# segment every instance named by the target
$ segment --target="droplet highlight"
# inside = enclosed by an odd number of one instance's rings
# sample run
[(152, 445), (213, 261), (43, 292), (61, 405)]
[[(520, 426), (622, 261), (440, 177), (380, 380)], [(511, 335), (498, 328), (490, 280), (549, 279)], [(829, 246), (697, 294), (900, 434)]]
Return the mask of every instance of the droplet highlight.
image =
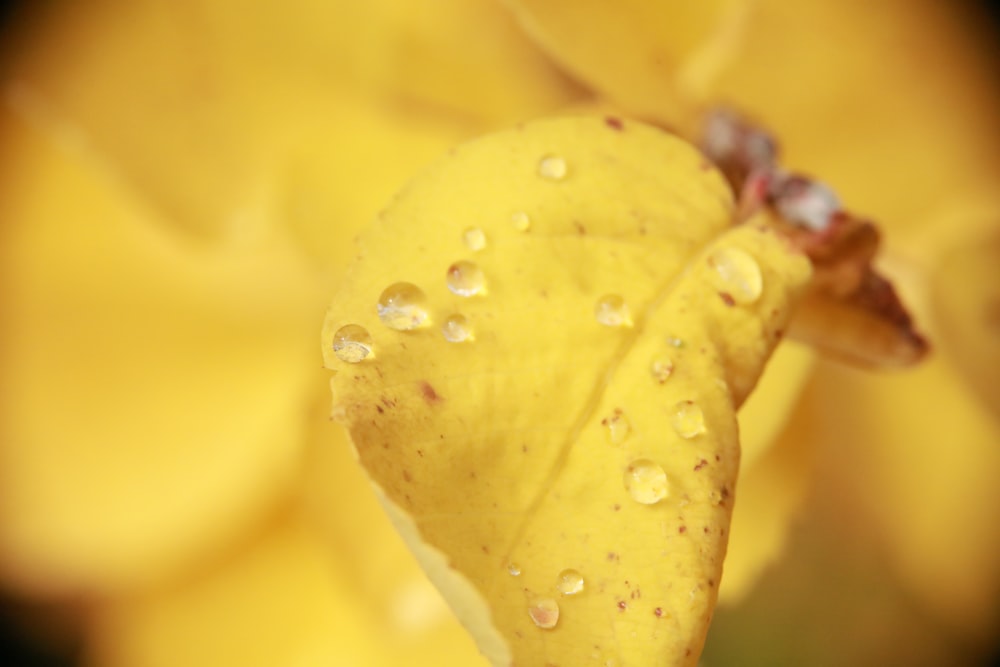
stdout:
[(619, 445), (625, 442), (631, 432), (631, 426), (621, 409), (616, 409), (607, 417), (601, 420), (601, 424), (605, 427), (609, 442), (613, 445)]
[(673, 427), (676, 433), (683, 438), (690, 439), (695, 437), (705, 432), (706, 428), (704, 416), (703, 412), (699, 406), (692, 401), (682, 401), (675, 406), (671, 421)]
[(485, 275), (478, 265), (469, 261), (462, 260), (451, 265), (448, 269), (446, 275), (446, 283), (449, 290), (459, 296), (468, 297), (485, 293), (486, 287)]
[(649, 505), (657, 503), (665, 498), (669, 491), (667, 476), (663, 468), (651, 460), (645, 459), (638, 459), (628, 465), (624, 474), (624, 485), (628, 493), (636, 502)]
[(458, 314), (453, 314), (445, 319), (441, 327), (442, 335), (448, 342), (459, 343), (474, 340), (473, 328), (464, 315)]
[(528, 613), (535, 625), (543, 629), (552, 629), (557, 625), (559, 618), (559, 608), (558, 604), (555, 600), (548, 598), (544, 598), (536, 601), (529, 606)]
[(358, 363), (373, 354), (373, 341), (369, 333), (365, 328), (355, 324), (349, 324), (340, 328), (334, 333), (332, 347), (335, 355), (342, 361), (349, 363)]
[(715, 271), (714, 281), (717, 288), (730, 296), (735, 303), (744, 305), (754, 303), (761, 296), (763, 285), (762, 275), (759, 265), (753, 257), (742, 249), (731, 247), (716, 249), (709, 257), (708, 261)]
[(427, 322), (426, 297), (422, 290), (415, 285), (405, 282), (398, 282), (385, 289), (379, 297), (376, 308), (380, 321), (389, 328), (400, 331), (406, 331), (418, 328)]
[(527, 213), (519, 211), (512, 214), (511, 219), (511, 223), (516, 230), (524, 232), (528, 231), (531, 226), (531, 220)]
[(673, 373), (674, 367), (673, 362), (668, 359), (656, 359), (651, 363), (650, 370), (651, 375), (658, 384), (664, 384), (670, 377)]
[(623, 297), (617, 294), (606, 294), (598, 299), (595, 305), (594, 312), (595, 319), (601, 324), (610, 327), (628, 327), (632, 326), (630, 311)]
[(574, 595), (583, 591), (585, 584), (583, 576), (577, 570), (571, 569), (566, 569), (559, 574), (556, 586), (560, 593), (566, 596)]
[(485, 232), (479, 228), (469, 228), (464, 231), (462, 237), (463, 243), (470, 251), (477, 252), (483, 250), (487, 244), (487, 238)]
[(548, 155), (541, 159), (538, 166), (538, 172), (540, 176), (548, 180), (557, 181), (564, 179), (568, 171), (567, 164), (564, 158), (554, 155)]

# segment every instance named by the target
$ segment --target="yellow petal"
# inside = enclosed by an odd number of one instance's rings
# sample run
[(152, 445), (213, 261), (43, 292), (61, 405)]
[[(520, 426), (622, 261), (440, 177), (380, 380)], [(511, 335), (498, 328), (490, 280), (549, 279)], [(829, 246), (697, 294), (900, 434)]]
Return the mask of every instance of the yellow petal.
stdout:
[[(461, 147), (398, 194), (391, 206), (360, 239), (359, 258), (329, 311), (323, 337), (327, 366), (334, 370), (335, 415), (344, 424), (402, 533), (494, 664), (578, 664), (595, 657), (636, 664), (695, 664), (715, 599), (725, 547), (738, 455), (734, 410), (752, 387), (788, 316), (790, 303), (810, 274), (808, 263), (762, 227), (745, 227), (728, 233), (732, 203), (719, 173), (704, 169), (699, 154), (673, 137), (638, 123), (578, 118), (536, 122)], [(736, 252), (762, 280), (720, 285), (720, 266)], [(671, 373), (653, 372), (655, 362), (670, 363)], [(469, 229), (482, 233), (469, 245)]]
[(219, 547), (241, 531), (287, 487), (302, 436), (299, 406), (307, 390), (318, 283), (300, 267), (298, 256), (280, 237), (209, 251), (189, 245), (145, 201), (137, 200), (92, 152), (59, 129), (4, 115), (0, 128), (6, 149), (0, 190), (0, 215), (5, 221), (2, 244), (2, 364), (7, 389), (0, 400), (0, 564), (9, 585), (61, 592), (120, 586), (155, 576), (195, 556)]
[(376, 667), (387, 665), (468, 666), (482, 662), (476, 648), (423, 573), (381, 509), (341, 429), (328, 420), (329, 392), (327, 382), (321, 382), (322, 397), (309, 417), (309, 443), (301, 462), (301, 476), (290, 513), (220, 562), (203, 567), (196, 574), (154, 590), (101, 600), (90, 614), (87, 663), (102, 667), (213, 666), (227, 664), (299, 667), (329, 665)]
[(731, 534), (719, 597), (720, 605), (734, 606), (740, 604), (759, 581), (763, 571), (782, 555), (793, 527), (793, 520), (802, 510), (812, 480), (813, 456), (810, 445), (814, 416), (811, 402), (799, 399), (807, 389), (806, 381), (813, 366), (814, 352), (790, 342), (785, 342), (776, 351), (757, 387), (739, 414), (740, 438), (744, 453), (741, 463), (737, 497), (733, 510)]
[(932, 294), (941, 336), (942, 353), (952, 362), (999, 419), (1000, 417), (1000, 330), (1000, 238), (999, 226), (990, 232), (972, 236), (963, 243), (944, 252), (933, 272)]
[(675, 123), (689, 120), (707, 85), (738, 51), (748, 10), (754, 3), (743, 0), (710, 0), (702, 2), (648, 2), (644, 0), (589, 0), (582, 2), (559, 0), (508, 0), (527, 31), (559, 62), (575, 75), (634, 113)]
[(989, 638), (991, 631), (990, 623), (1000, 589), (1000, 569), (996, 557), (1000, 544), (997, 531), (983, 528), (1000, 523), (1000, 494), (995, 481), (1000, 465), (1000, 428), (993, 414), (983, 405), (941, 355), (934, 355), (925, 363), (904, 375), (864, 376), (823, 363), (822, 370), (823, 402), (833, 407), (816, 424), (815, 435), (844, 453), (838, 457), (841, 476), (849, 486), (844, 494), (860, 496), (869, 512), (861, 519), (872, 522), (875, 534), (881, 536), (895, 575), (949, 628), (965, 637)]

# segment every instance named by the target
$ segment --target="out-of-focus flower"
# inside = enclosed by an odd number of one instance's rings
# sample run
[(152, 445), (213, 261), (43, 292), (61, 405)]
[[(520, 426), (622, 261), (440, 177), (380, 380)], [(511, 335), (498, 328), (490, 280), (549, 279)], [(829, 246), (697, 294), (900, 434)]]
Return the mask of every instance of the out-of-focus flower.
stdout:
[(681, 3), (446, 0), (430, 8), (407, 2), (107, 2), (57, 3), (34, 11), (9, 40), (3, 75), (0, 237), (0, 576), (7, 592), (78, 611), (86, 662), (95, 665), (476, 664), (476, 651), (382, 515), (340, 431), (326, 419), (329, 397), (316, 345), (324, 308), (353, 252), (352, 237), (420, 166), (463, 139), (601, 96), (603, 103), (689, 131), (703, 106), (723, 101), (755, 115), (780, 137), (788, 164), (830, 183), (850, 209), (874, 217), (886, 231), (890, 270), (937, 346), (931, 361), (905, 374), (881, 376), (847, 370), (795, 347), (780, 352), (743, 419), (745, 453), (719, 618), (705, 658), (720, 664), (973, 664), (992, 640), (1000, 608), (1000, 531), (998, 356), (1000, 101), (982, 33), (956, 8), (927, 0), (863, 3), (782, 1)]

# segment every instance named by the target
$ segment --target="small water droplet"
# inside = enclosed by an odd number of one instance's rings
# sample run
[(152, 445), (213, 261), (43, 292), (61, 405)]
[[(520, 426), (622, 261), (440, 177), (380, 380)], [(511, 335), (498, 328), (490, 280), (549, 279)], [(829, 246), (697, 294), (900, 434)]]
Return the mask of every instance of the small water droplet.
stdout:
[(527, 213), (519, 211), (512, 214), (511, 218), (511, 222), (515, 229), (523, 232), (528, 230), (531, 225), (531, 220)]
[(666, 339), (667, 344), (675, 348), (680, 348), (684, 347), (684, 341), (678, 337), (672, 336), (668, 336)]
[(562, 180), (567, 175), (567, 165), (565, 159), (559, 156), (549, 155), (541, 159), (538, 166), (538, 172), (540, 176), (546, 179), (556, 181)]
[(567, 596), (576, 594), (583, 591), (585, 583), (582, 575), (577, 571), (573, 569), (566, 569), (561, 572), (558, 577), (557, 588), (562, 594)]
[(660, 384), (664, 384), (672, 374), (674, 369), (673, 363), (668, 359), (657, 359), (652, 362), (650, 369), (651, 374), (654, 380)]
[(598, 299), (594, 310), (594, 314), (597, 321), (601, 324), (611, 327), (630, 327), (632, 323), (629, 309), (622, 296), (615, 294), (606, 294)]
[(691, 439), (705, 432), (706, 428), (704, 415), (700, 407), (692, 401), (682, 401), (675, 406), (673, 415), (671, 420), (673, 427), (677, 434), (686, 439)]
[(669, 491), (667, 478), (664, 469), (659, 465), (647, 459), (637, 459), (628, 465), (624, 474), (624, 484), (627, 491), (635, 501), (644, 504), (654, 504), (665, 498)]
[(611, 444), (616, 445), (622, 444), (628, 437), (631, 431), (631, 426), (620, 409), (615, 409), (612, 414), (602, 420), (601, 423), (607, 430), (608, 437)]
[(559, 616), (559, 608), (558, 604), (554, 599), (547, 598), (537, 600), (529, 606), (528, 612), (531, 619), (539, 628), (546, 629), (554, 628), (558, 622)]
[(485, 248), (487, 244), (487, 239), (484, 231), (479, 228), (468, 228), (463, 233), (463, 242), (470, 251), (476, 252)]
[(728, 294), (737, 304), (751, 304), (759, 298), (762, 292), (762, 276), (759, 265), (751, 255), (741, 249), (733, 247), (716, 249), (708, 258), (708, 262), (715, 270), (715, 283), (718, 288)]
[(447, 269), (446, 279), (447, 285), (450, 291), (459, 296), (469, 297), (479, 294), (485, 293), (486, 283), (484, 274), (478, 265), (472, 262), (463, 260), (453, 264)]
[(520, 576), (521, 572), (520, 566), (516, 563), (510, 561), (507, 565), (507, 570), (511, 577), (516, 577)]
[(334, 335), (332, 345), (335, 355), (342, 361), (350, 363), (358, 363), (372, 354), (373, 350), (373, 341), (368, 331), (359, 325), (353, 324), (348, 324), (337, 330)]
[(474, 334), (472, 326), (464, 315), (458, 314), (454, 314), (445, 319), (441, 328), (442, 334), (447, 341), (456, 343), (474, 340)]
[(421, 289), (411, 283), (399, 282), (391, 285), (383, 291), (378, 300), (376, 307), (379, 318), (384, 325), (394, 330), (405, 331), (415, 329), (423, 325), (428, 320), (428, 314), (425, 309), (426, 297)]

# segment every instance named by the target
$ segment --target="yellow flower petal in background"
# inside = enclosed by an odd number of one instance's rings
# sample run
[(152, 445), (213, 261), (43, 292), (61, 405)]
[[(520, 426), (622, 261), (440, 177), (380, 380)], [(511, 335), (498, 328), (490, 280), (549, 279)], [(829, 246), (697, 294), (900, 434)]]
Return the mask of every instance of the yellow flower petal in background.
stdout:
[(182, 578), (143, 592), (134, 592), (103, 599), (89, 615), (86, 664), (98, 667), (129, 667), (246, 665), (304, 667), (336, 665), (371, 667), (386, 665), (468, 666), (483, 662), (472, 642), (417, 565), (372, 494), (369, 481), (354, 460), (342, 429), (328, 420), (329, 390), (326, 382), (318, 382), (311, 434), (301, 463), (300, 482), (290, 504), (265, 529), (231, 553)]
[(132, 195), (72, 131), (26, 112), (17, 117), (5, 113), (1, 127), (6, 148), (1, 184), (0, 215), (5, 222), (0, 245), (4, 312), (1, 353), (6, 387), (0, 400), (0, 496), (0, 560), (6, 585), (37, 592), (75, 592), (115, 588), (155, 576), (174, 563), (219, 547), (248, 526), (287, 486), (302, 444), (301, 402), (307, 391), (311, 335), (319, 287), (288, 244), (276, 237), (208, 254), (193, 248), (141, 200)]
[[(732, 204), (718, 172), (706, 170), (698, 153), (669, 135), (637, 123), (601, 117), (539, 121), (465, 145), (411, 183), (360, 241), (359, 258), (332, 305), (324, 331), (325, 355), (334, 375), (335, 410), (418, 556), (494, 664), (582, 663), (593, 658), (628, 664), (695, 664), (714, 604), (725, 546), (738, 455), (733, 410), (749, 393), (810, 270), (807, 262), (774, 234), (753, 226), (727, 234)], [(713, 261), (741, 271), (727, 280)]]

